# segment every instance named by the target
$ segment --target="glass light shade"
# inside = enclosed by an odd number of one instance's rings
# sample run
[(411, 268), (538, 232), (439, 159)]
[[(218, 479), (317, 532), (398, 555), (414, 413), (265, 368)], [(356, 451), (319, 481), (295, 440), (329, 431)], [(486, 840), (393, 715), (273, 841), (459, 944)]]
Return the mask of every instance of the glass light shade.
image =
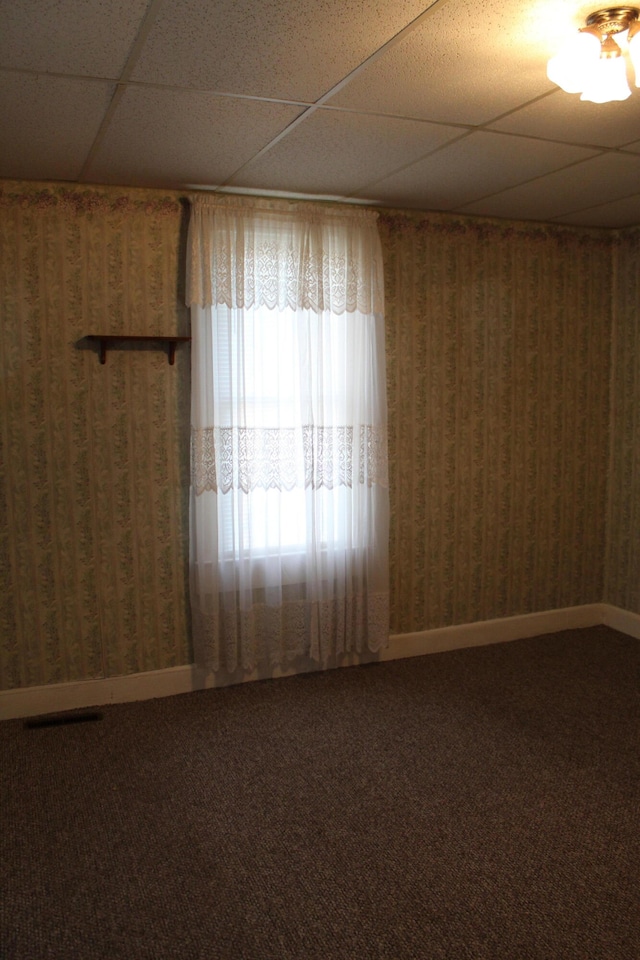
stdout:
[(547, 68), (547, 75), (550, 80), (555, 83), (568, 93), (577, 93), (582, 91), (588, 82), (589, 76), (599, 60), (601, 48), (600, 40), (595, 34), (585, 30), (579, 32), (570, 39), (560, 52), (549, 60)]
[(631, 94), (627, 79), (625, 59), (621, 56), (615, 57), (601, 57), (591, 72), (587, 83), (580, 99), (596, 103), (604, 103), (612, 101), (621, 101), (627, 99)]
[(632, 63), (635, 74), (635, 85), (640, 88), (640, 22), (636, 21), (630, 26), (628, 37), (628, 48), (630, 59)]

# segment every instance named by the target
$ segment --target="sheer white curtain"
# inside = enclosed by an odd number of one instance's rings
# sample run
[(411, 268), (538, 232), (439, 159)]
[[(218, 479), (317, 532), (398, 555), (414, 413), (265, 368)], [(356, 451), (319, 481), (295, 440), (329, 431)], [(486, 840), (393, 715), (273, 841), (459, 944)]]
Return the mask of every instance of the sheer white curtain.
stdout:
[(197, 660), (213, 670), (251, 669), (262, 663), (283, 667), (299, 656), (327, 665), (346, 653), (380, 649), (388, 641), (388, 489), (382, 259), (375, 214), (365, 210), (268, 200), (193, 197), (188, 240), (188, 298), (192, 320), (192, 456), (190, 552), (192, 613)]

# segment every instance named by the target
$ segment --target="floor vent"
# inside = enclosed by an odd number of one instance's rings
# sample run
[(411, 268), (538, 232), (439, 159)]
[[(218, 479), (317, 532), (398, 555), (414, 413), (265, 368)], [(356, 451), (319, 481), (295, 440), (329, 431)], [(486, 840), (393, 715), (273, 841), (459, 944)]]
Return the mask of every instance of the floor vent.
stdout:
[(33, 729), (82, 723), (99, 721), (103, 719), (103, 714), (93, 711), (90, 712), (84, 711), (65, 714), (59, 714), (48, 716), (42, 716), (26, 720), (24, 726), (28, 729)]

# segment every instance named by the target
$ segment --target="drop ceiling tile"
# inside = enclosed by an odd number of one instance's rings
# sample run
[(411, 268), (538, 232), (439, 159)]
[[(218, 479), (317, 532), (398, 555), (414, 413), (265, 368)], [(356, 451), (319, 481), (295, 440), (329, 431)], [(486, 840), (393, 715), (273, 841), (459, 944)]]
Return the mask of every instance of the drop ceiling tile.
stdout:
[(450, 2), (436, 8), (423, 24), (360, 73), (329, 101), (330, 105), (440, 121), (480, 125), (554, 88), (546, 76), (546, 59), (550, 55), (548, 39), (544, 34), (527, 34), (527, 19), (520, 4), (492, 1), (470, 10), (467, 4)]
[(10, 68), (111, 78), (117, 78), (123, 69), (148, 4), (148, 0), (110, 0), (106, 2), (89, 2), (85, 0), (31, 0), (27, 3), (16, 0), (0, 0), (0, 62), (3, 68)]
[(392, 3), (376, 3), (374, 10), (360, 0), (317, 0), (305, 3), (292, 3), (288, 0), (219, 0), (215, 4), (198, 0), (174, 0), (161, 8), (133, 75), (133, 79), (182, 86), (201, 87), (216, 91), (293, 100), (314, 101), (424, 10), (426, 0), (396, 0)]
[(594, 153), (584, 148), (483, 132), (475, 132), (375, 185), (371, 193), (384, 202), (426, 209), (455, 209), (475, 199), (495, 192), (590, 156)]
[(78, 177), (114, 92), (114, 85), (105, 81), (45, 77), (0, 70), (0, 177), (12, 178), (73, 180)]
[(636, 193), (640, 179), (640, 157), (610, 152), (597, 156), (564, 170), (558, 171), (526, 184), (507, 190), (500, 194), (468, 205), (464, 208), (465, 212), (491, 216), (540, 220), (550, 220), (606, 202), (617, 200)]
[(329, 110), (317, 110), (265, 154), (239, 172), (230, 183), (236, 186), (347, 196), (395, 169), (433, 150), (461, 133), (459, 128), (400, 119), (374, 117)]
[(624, 101), (599, 104), (580, 101), (579, 95), (570, 95), (556, 88), (556, 92), (532, 104), (525, 106), (506, 117), (489, 125), (489, 129), (578, 144), (619, 147), (640, 137), (640, 92)]
[(560, 222), (580, 226), (590, 226), (608, 228), (622, 228), (640, 225), (640, 193), (635, 196), (616, 201), (564, 216), (555, 218), (556, 222)]
[(178, 91), (129, 86), (115, 109), (108, 128), (87, 174), (87, 178), (102, 182), (152, 186), (219, 185), (292, 121), (298, 114), (300, 108), (275, 103), (219, 97), (200, 91)]

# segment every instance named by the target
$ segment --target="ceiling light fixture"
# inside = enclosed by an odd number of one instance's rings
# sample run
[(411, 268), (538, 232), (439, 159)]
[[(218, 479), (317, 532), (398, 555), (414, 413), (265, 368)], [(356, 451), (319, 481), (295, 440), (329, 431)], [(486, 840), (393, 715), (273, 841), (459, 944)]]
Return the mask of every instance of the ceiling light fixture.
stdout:
[(632, 94), (627, 79), (627, 64), (623, 53), (627, 53), (635, 71), (636, 85), (640, 87), (640, 9), (633, 7), (616, 7), (596, 11), (587, 17), (586, 23), (548, 63), (547, 74), (550, 80), (569, 93), (581, 93), (581, 100), (601, 103), (626, 99)]

